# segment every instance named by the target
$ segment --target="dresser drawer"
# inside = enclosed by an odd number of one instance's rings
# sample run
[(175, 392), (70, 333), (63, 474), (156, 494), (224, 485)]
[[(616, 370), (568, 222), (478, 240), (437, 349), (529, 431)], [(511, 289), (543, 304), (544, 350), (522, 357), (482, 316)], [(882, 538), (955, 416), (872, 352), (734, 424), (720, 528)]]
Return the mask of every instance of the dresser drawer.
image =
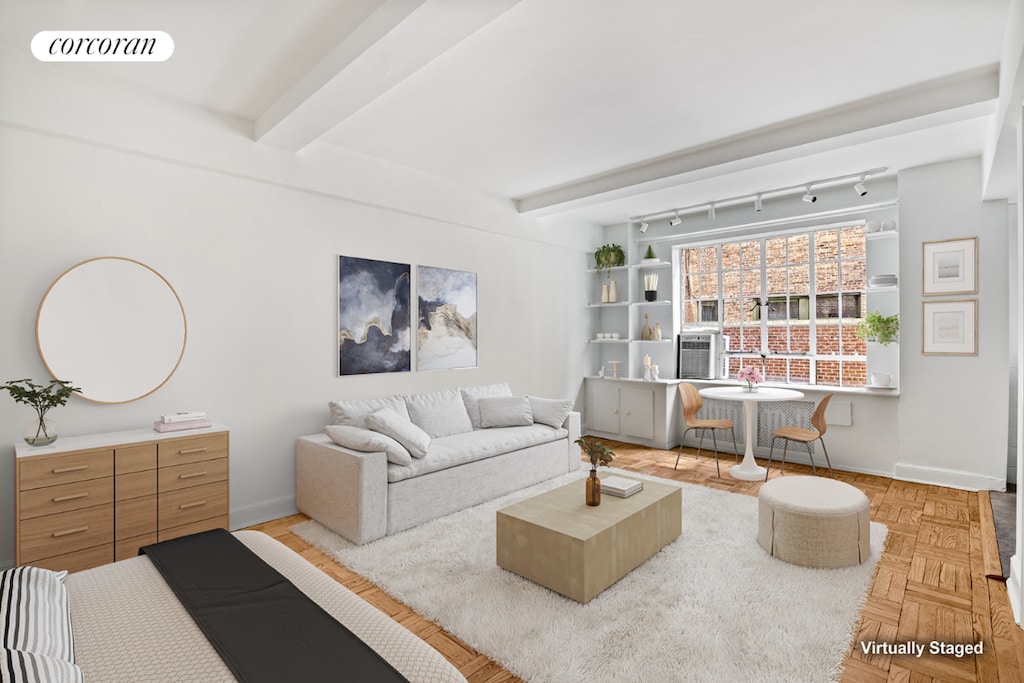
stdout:
[(110, 504), (113, 500), (113, 478), (96, 479), (25, 491), (19, 494), (19, 517), (23, 520), (99, 505)]
[(228, 458), (228, 434), (222, 433), (197, 437), (177, 439), (158, 444), (158, 463), (161, 468), (219, 458)]
[(155, 493), (157, 481), (157, 469), (120, 475), (114, 477), (115, 500), (120, 501)]
[(155, 531), (153, 533), (124, 540), (119, 540), (115, 542), (114, 553), (114, 560), (118, 561), (138, 556), (140, 548), (149, 545), (157, 543), (159, 540)]
[(160, 529), (158, 536), (158, 541), (161, 542), (217, 528), (221, 528), (228, 529), (229, 521), (227, 516), (222, 516), (191, 523), (166, 529)]
[(166, 467), (159, 470), (159, 492), (162, 494), (166, 492), (209, 483), (226, 481), (228, 477), (228, 461), (226, 457), (221, 459), (203, 461), (170, 467)]
[(159, 494), (159, 502), (158, 523), (161, 530), (190, 523), (209, 518), (228, 515), (228, 482), (217, 482)]
[(155, 534), (157, 530), (157, 494), (119, 502), (115, 503), (115, 541), (119, 541), (144, 534)]
[(156, 469), (157, 465), (157, 444), (148, 444), (140, 446), (118, 447), (115, 451), (115, 474), (119, 475)]
[[(39, 559), (68, 553), (100, 545), (113, 543), (113, 530), (114, 510), (113, 505), (103, 505), (26, 520), (21, 523), (21, 534), (18, 540), (19, 549), (18, 564), (29, 564)], [(114, 552), (111, 545), (111, 557)]]
[(113, 472), (113, 450), (102, 450), (68, 454), (56, 454), (52, 456), (32, 457), (17, 460), (19, 476), (19, 487), (21, 491), (112, 476)]
[(103, 545), (36, 560), (32, 562), (32, 565), (54, 571), (63, 571), (76, 572), (110, 563), (114, 558), (114, 544), (105, 544)]

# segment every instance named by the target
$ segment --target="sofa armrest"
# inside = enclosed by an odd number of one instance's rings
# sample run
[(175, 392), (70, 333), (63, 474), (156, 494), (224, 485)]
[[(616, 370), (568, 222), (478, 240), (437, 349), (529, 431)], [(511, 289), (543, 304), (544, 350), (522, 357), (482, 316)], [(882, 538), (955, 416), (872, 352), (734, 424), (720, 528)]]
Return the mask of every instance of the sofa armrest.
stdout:
[(579, 447), (575, 442), (581, 435), (581, 414), (575, 411), (571, 411), (563, 424), (563, 428), (569, 432), (568, 437), (568, 471), (573, 471), (580, 468), (581, 460), (581, 451)]
[(328, 528), (355, 543), (362, 544), (385, 536), (387, 528), (387, 502), (388, 488), (386, 455), (382, 452), (359, 452), (335, 444), (324, 433), (299, 437), (296, 446), (296, 504), (298, 509)]

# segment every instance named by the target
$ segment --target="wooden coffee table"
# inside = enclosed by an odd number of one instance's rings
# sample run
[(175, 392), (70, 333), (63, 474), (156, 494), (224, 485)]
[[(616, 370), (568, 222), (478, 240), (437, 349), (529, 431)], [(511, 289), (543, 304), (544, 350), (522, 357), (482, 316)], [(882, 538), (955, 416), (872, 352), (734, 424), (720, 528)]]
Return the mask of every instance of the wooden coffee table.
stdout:
[(679, 487), (643, 480), (644, 490), (625, 499), (603, 493), (600, 506), (592, 507), (585, 505), (585, 483), (582, 479), (499, 510), (496, 515), (496, 553), (499, 566), (581, 603), (587, 602), (677, 538), (681, 532), (681, 491)]

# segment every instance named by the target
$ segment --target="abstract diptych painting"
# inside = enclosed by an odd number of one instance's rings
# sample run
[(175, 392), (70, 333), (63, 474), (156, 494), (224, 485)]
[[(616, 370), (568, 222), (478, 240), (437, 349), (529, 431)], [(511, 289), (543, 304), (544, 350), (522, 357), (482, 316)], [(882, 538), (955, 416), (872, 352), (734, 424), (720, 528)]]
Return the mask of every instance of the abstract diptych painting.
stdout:
[(339, 256), (338, 321), (339, 376), (374, 373), (406, 372), (411, 370), (411, 265), (368, 259)]
[(477, 274), (472, 272), (422, 266), (417, 271), (418, 328), (417, 335), (417, 370), (425, 370), (477, 367)]

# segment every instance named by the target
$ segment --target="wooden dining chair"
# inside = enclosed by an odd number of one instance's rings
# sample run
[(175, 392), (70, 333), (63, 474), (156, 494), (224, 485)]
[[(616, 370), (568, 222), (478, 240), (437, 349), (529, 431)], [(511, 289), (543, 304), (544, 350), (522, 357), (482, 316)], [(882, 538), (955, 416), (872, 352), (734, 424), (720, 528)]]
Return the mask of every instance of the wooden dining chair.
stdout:
[[(703, 400), (694, 384), (682, 382), (678, 386), (686, 428), (683, 433), (682, 438), (691, 430), (701, 430), (700, 440), (695, 458), (699, 457), (706, 429), (712, 430), (713, 441), (716, 460), (716, 469), (721, 478), (716, 432), (718, 430), (731, 430), (735, 454), (738, 463), (738, 457), (733, 420), (724, 419), (704, 419), (696, 417), (703, 406)], [(679, 459), (682, 453), (683, 444), (681, 442), (674, 469), (677, 468)]]
[(830, 400), (834, 394), (830, 393), (822, 398), (811, 417), (812, 429), (790, 426), (781, 427), (772, 433), (772, 439), (765, 479), (767, 481), (776, 439), (781, 438), (785, 440), (783, 456), (780, 468), (780, 474), (783, 470), (789, 441), (802, 442), (806, 445), (812, 466), (812, 473), (816, 475), (816, 468), (813, 457), (811, 442), (820, 440), (832, 478), (835, 478), (828, 456), (825, 444), (822, 438), (826, 431), (827, 425), (824, 414)]

